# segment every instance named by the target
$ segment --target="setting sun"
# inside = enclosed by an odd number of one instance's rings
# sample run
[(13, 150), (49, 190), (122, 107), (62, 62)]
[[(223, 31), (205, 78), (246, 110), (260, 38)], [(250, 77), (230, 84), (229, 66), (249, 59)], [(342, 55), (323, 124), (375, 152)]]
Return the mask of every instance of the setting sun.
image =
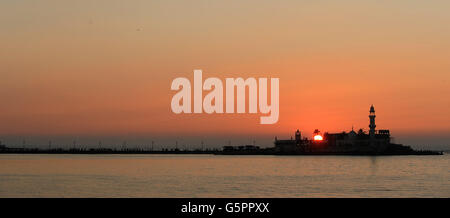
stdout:
[(322, 141), (323, 139), (324, 138), (320, 135), (315, 135), (314, 138), (315, 141)]

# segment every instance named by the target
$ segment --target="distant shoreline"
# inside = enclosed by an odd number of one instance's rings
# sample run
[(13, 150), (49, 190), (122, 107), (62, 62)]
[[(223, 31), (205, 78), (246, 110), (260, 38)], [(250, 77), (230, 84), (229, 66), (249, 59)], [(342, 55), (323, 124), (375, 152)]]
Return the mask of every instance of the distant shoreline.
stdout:
[(381, 153), (359, 152), (319, 152), (297, 153), (281, 153), (273, 151), (269, 149), (264, 149), (257, 151), (235, 151), (229, 152), (215, 149), (209, 150), (179, 150), (175, 149), (171, 150), (157, 150), (152, 151), (144, 150), (136, 150), (132, 149), (126, 150), (102, 149), (55, 149), (51, 150), (34, 148), (35, 149), (11, 148), (0, 150), (0, 154), (90, 154), (94, 155), (99, 154), (169, 154), (177, 155), (188, 154), (199, 154), (222, 155), (243, 155), (247, 156), (252, 155), (261, 155), (284, 156), (359, 156), (394, 156), (417, 155), (442, 155), (449, 152), (447, 151), (419, 150), (411, 152), (401, 153), (403, 152), (393, 153)]

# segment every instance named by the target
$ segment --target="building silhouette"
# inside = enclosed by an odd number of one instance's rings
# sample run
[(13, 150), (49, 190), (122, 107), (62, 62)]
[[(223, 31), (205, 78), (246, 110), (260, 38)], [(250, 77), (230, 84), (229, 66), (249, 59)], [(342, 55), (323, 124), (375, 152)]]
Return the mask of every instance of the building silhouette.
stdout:
[(301, 133), (298, 129), (295, 133), (295, 139), (283, 140), (275, 139), (275, 151), (282, 153), (303, 153), (307, 152), (332, 153), (377, 153), (387, 151), (391, 146), (395, 146), (391, 141), (390, 131), (386, 129), (380, 130), (376, 130), (375, 118), (376, 118), (374, 105), (371, 105), (369, 112), (369, 131), (367, 134), (362, 128), (356, 133), (353, 128), (350, 132), (330, 133), (326, 132), (322, 135), (320, 131), (317, 128), (313, 133), (313, 139), (301, 138)]

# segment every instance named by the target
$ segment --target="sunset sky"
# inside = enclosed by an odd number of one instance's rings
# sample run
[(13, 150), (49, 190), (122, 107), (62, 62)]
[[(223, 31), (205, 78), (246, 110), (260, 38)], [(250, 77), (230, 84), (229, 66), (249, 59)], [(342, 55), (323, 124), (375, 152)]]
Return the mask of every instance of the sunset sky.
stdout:
[[(275, 1), (256, 0), (252, 1), (233, 0), (175, 1), (170, 0), (152, 1), (56, 1), (1, 0), (0, 5), (0, 140), (7, 144), (21, 145), (24, 138), (30, 144), (45, 144), (52, 138), (55, 144), (71, 144), (74, 138), (82, 143), (95, 145), (100, 140), (118, 146), (125, 140), (130, 144), (148, 144), (153, 140), (158, 144), (200, 144), (201, 139), (209, 146), (222, 146), (231, 140), (233, 144), (255, 143), (270, 147), (274, 137), (287, 138), (298, 128), (309, 138), (314, 129), (333, 132), (350, 131), (351, 127), (368, 129), (368, 114), (370, 105), (374, 104), (377, 115), (377, 128), (390, 129), (397, 143), (440, 146), (450, 144), (450, 2), (434, 0), (362, 1), (355, 0), (333, 1), (318, 0), (298, 1), (291, 0)], [(280, 115), (278, 123), (271, 125), (259, 125), (260, 114), (252, 115), (223, 114), (219, 115), (195, 114), (173, 114), (170, 108), (171, 98), (176, 92), (170, 90), (171, 81), (178, 77), (187, 77), (193, 80), (193, 69), (203, 69), (203, 78), (214, 77), (224, 79), (228, 77), (275, 77), (280, 79)]]

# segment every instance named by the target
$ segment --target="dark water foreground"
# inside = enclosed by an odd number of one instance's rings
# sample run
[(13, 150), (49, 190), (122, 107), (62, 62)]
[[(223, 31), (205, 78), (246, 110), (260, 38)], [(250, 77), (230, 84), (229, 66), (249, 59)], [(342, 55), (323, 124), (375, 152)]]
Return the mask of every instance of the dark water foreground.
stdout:
[(7, 197), (450, 197), (450, 155), (446, 154), (437, 156), (282, 156), (255, 155), (247, 156), (231, 155), (137, 155), (96, 155), (70, 154), (60, 155), (38, 154), (0, 154), (0, 197)]

